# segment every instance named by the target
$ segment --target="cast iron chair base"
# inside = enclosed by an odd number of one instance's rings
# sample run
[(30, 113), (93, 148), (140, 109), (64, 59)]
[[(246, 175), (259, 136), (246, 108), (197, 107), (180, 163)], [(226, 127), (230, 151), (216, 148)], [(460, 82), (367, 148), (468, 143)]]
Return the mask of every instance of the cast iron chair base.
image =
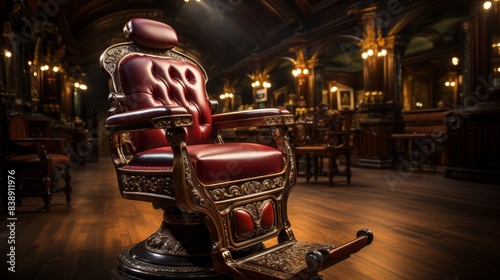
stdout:
[[(159, 229), (148, 238), (122, 252), (118, 257), (117, 266), (124, 279), (214, 279), (229, 280), (233, 278), (215, 272), (209, 247), (210, 241), (208, 229), (203, 221), (203, 217), (196, 213), (185, 213), (176, 208), (164, 207), (164, 220)], [(261, 243), (235, 253), (232, 256), (243, 257), (264, 250), (264, 245)]]

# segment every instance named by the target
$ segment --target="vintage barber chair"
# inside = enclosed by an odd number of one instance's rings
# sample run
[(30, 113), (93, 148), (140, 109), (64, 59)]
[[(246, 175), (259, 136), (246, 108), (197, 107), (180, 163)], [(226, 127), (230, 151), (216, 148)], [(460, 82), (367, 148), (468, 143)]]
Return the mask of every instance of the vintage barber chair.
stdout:
[[(215, 114), (216, 102), (209, 100), (205, 88), (207, 76), (202, 67), (190, 57), (174, 50), (178, 40), (175, 31), (168, 25), (152, 20), (136, 18), (129, 21), (124, 28), (125, 35), (131, 42), (114, 45), (105, 50), (101, 57), (101, 66), (109, 78), (111, 92), (108, 98), (112, 104), (105, 126), (110, 137), (112, 159), (116, 169), (121, 194), (124, 198), (152, 202), (153, 206), (164, 211), (163, 221), (159, 229), (148, 238), (126, 250), (118, 258), (118, 267), (124, 276), (132, 278), (202, 279), (316, 279), (318, 272), (346, 258), (372, 242), (372, 233), (366, 229), (360, 230), (354, 240), (340, 246), (298, 242), (294, 237), (287, 214), (287, 201), (296, 179), (295, 163), (286, 134), (288, 125), (293, 123), (293, 117), (288, 111), (279, 109), (264, 109)], [(224, 143), (216, 130), (245, 126), (269, 127), (273, 132), (274, 146), (246, 143)], [(277, 245), (266, 249), (261, 242), (277, 237)]]
[[(305, 175), (307, 183), (313, 175), (316, 181), (318, 176), (325, 175), (328, 177), (330, 186), (333, 186), (333, 180), (335, 176), (345, 176), (348, 184), (350, 183), (351, 175), (351, 154), (354, 143), (354, 137), (352, 127), (354, 112), (350, 110), (336, 111), (330, 110), (326, 104), (319, 104), (316, 108), (314, 116), (309, 122), (295, 124), (296, 128), (308, 129), (308, 137), (301, 141), (304, 137), (295, 137), (299, 140), (294, 146), (293, 152), (298, 157), (302, 156), (306, 164), (306, 171)], [(327, 171), (323, 172), (323, 162), (325, 158), (328, 162)], [(339, 167), (342, 160), (343, 168)]]
[[(59, 184), (64, 184), (63, 189), (66, 195), (66, 202), (70, 204), (72, 191), (71, 180), (71, 165), (70, 158), (67, 151), (67, 141), (63, 138), (48, 138), (42, 137), (34, 138), (29, 136), (29, 131), (27, 122), (24, 115), (17, 113), (9, 117), (7, 124), (7, 131), (8, 139), (5, 140), (7, 154), (6, 167), (16, 173), (11, 175), (16, 180), (15, 184), (16, 188), (15, 193), (19, 204), (22, 197), (31, 196), (42, 196), (46, 210), (48, 213), (51, 209), (52, 194), (61, 190)], [(3, 206), (7, 205), (5, 196), (7, 193), (4, 188), (3, 195)]]

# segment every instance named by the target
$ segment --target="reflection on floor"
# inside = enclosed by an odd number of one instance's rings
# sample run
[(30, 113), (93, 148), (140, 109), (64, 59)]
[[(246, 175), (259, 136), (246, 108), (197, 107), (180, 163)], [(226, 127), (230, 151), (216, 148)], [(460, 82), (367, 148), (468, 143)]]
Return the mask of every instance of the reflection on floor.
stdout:
[[(395, 170), (380, 170), (353, 168), (352, 183), (347, 185), (344, 178), (335, 178), (335, 187), (329, 187), (327, 177), (320, 177), (318, 181), (307, 184), (301, 177), (290, 199), (289, 215), (295, 235), (301, 241), (328, 243), (341, 243), (352, 239), (359, 228), (368, 227), (376, 234), (374, 243), (357, 254), (322, 273), (326, 279), (496, 279), (500, 273), (500, 243), (497, 238), (500, 231), (500, 186), (445, 179), (442, 172), (399, 172)], [(7, 242), (9, 234), (5, 229), (1, 231), (0, 260), (2, 264), (1, 279), (121, 279), (115, 268), (116, 256), (127, 247), (146, 238), (157, 229), (161, 220), (161, 211), (154, 210), (149, 203), (124, 200), (118, 192), (116, 177), (109, 158), (101, 158), (98, 162), (86, 164), (75, 169), (73, 180), (74, 191), (71, 205), (66, 205), (63, 193), (55, 194), (51, 213), (44, 213), (42, 200), (38, 198), (28, 198), (16, 209), (15, 236), (15, 272), (9, 272), (6, 267), (10, 246)], [(0, 220), (4, 229), (7, 224), (7, 213), (3, 211)]]

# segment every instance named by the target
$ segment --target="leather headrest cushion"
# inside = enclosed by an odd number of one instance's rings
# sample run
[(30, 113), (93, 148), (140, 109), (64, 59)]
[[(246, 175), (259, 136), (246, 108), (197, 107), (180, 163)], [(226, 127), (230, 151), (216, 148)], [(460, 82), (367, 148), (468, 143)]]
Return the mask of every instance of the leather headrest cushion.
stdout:
[(137, 44), (138, 44), (144, 47), (164, 50), (165, 49), (171, 49), (177, 46), (178, 42), (177, 34), (172, 27), (164, 23), (148, 19), (140, 18), (133, 18), (124, 26), (124, 30), (125, 37)]

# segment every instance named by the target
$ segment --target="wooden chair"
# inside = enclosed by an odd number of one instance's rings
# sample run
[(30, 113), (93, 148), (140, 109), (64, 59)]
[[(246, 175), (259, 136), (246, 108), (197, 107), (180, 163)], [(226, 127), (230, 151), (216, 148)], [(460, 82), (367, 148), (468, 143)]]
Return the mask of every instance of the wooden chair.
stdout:
[[(209, 99), (205, 89), (207, 75), (199, 64), (189, 57), (173, 49), (177, 43), (177, 35), (171, 27), (161, 22), (137, 18), (129, 21), (124, 28), (125, 36), (131, 41), (108, 47), (101, 56), (101, 66), (111, 82), (109, 100), (112, 105), (105, 126), (110, 139), (111, 155), (117, 174), (120, 192), (124, 198), (152, 202), (153, 206), (165, 212), (159, 229), (148, 238), (124, 251), (118, 258), (118, 267), (122, 274), (133, 279), (152, 278), (179, 279), (319, 279), (318, 272), (346, 258), (372, 242), (373, 234), (367, 229), (360, 230), (355, 239), (341, 246), (298, 242), (295, 238), (287, 214), (287, 200), (296, 180), (296, 164), (287, 136), (288, 126), (294, 123), (293, 117), (287, 110), (271, 108), (215, 114), (217, 102)], [(226, 144), (216, 131), (239, 127), (267, 127), (271, 132), (273, 143), (269, 145), (242, 142)], [(276, 238), (277, 244), (269, 248), (263, 247), (263, 241)]]
[[(7, 155), (6, 164), (8, 169), (16, 173), (12, 174), (15, 179), (15, 196), (20, 204), (20, 198), (27, 196), (40, 196), (43, 198), (45, 210), (49, 212), (51, 208), (52, 194), (61, 190), (59, 187), (60, 183), (66, 184), (63, 189), (66, 195), (66, 202), (70, 204), (72, 191), (71, 180), (71, 171), (70, 158), (67, 152), (67, 146), (66, 139), (62, 138), (34, 138), (29, 136), (29, 129), (24, 115), (17, 113), (9, 117), (7, 124), (7, 134), (6, 145)], [(3, 205), (7, 206), (8, 204), (6, 196), (7, 192), (3, 191)]]
[[(324, 175), (328, 176), (330, 186), (333, 186), (333, 180), (336, 175), (345, 176), (349, 185), (351, 174), (350, 164), (351, 166), (351, 152), (354, 145), (353, 141), (354, 137), (352, 127), (354, 112), (349, 110), (344, 110), (340, 112), (329, 110), (327, 104), (319, 104), (316, 109), (316, 114), (311, 122), (302, 124), (296, 124), (296, 126), (303, 126), (310, 135), (306, 140), (294, 146), (294, 153), (298, 156), (304, 156), (306, 163), (306, 181), (309, 182), (310, 178), (314, 176), (315, 180), (320, 176)], [(325, 158), (328, 162), (328, 166), (327, 173), (323, 172), (323, 162)], [(344, 169), (339, 168), (340, 161), (343, 161)]]

